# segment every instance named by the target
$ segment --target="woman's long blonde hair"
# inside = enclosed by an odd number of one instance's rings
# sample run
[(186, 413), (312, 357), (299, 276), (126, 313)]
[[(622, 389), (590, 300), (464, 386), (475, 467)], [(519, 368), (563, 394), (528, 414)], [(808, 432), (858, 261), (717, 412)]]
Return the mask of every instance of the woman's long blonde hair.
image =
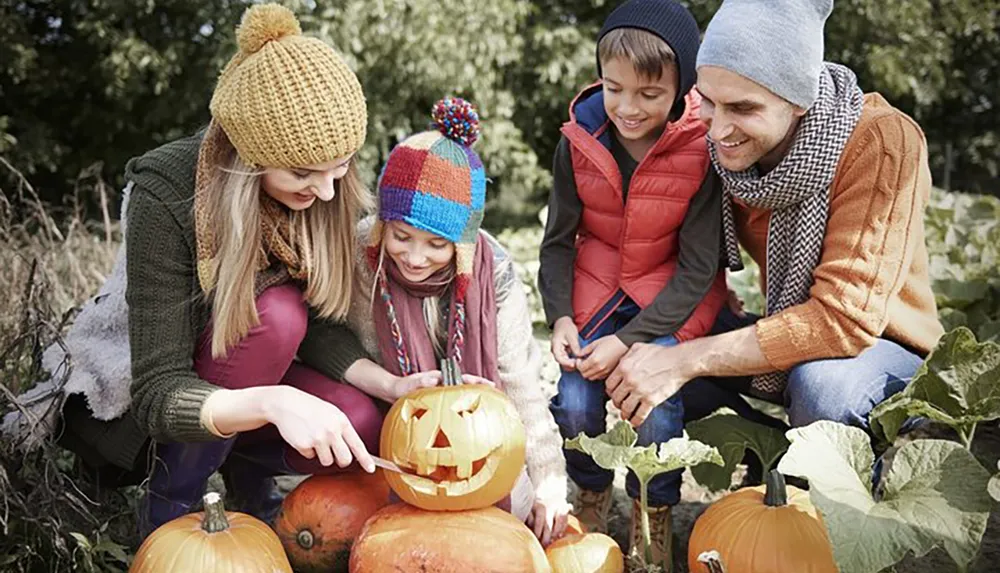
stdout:
[[(214, 258), (216, 286), (207, 296), (212, 299), (212, 355), (216, 358), (222, 357), (260, 323), (255, 302), (255, 278), (263, 252), (260, 199), (263, 170), (251, 168), (242, 161), (230, 143), (227, 158), (216, 169), (209, 188), (206, 217), (212, 223), (217, 239), (217, 250)], [(291, 243), (301, 246), (302, 264), (307, 273), (305, 299), (320, 317), (344, 320), (349, 309), (354, 281), (355, 226), (360, 217), (372, 207), (373, 200), (359, 178), (353, 159), (346, 174), (335, 183), (336, 197), (328, 202), (319, 201), (303, 211), (290, 211)]]

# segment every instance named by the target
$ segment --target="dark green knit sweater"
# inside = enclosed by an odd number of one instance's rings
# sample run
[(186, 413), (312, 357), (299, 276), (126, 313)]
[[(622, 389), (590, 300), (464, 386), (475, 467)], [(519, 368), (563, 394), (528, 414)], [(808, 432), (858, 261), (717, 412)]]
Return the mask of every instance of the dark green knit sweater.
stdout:
[[(218, 388), (198, 377), (192, 367), (197, 341), (210, 317), (210, 309), (197, 281), (195, 237), (192, 211), (196, 165), (201, 136), (197, 135), (172, 142), (129, 161), (126, 170), (127, 180), (134, 182), (128, 207), (126, 232), (129, 326), (132, 367), (132, 402), (130, 414), (110, 423), (94, 422), (69, 429), (108, 461), (126, 469), (132, 468), (147, 437), (163, 442), (202, 441), (218, 439), (200, 424), (200, 412), (206, 397)], [(306, 337), (297, 354), (304, 363), (333, 379), (342, 379), (345, 370), (367, 354), (353, 333), (346, 326), (310, 315)]]

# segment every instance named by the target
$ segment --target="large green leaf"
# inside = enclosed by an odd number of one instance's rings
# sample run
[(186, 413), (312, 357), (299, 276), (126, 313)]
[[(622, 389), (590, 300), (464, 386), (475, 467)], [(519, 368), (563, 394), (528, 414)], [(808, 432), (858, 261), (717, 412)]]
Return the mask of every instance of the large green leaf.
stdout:
[[(988, 490), (992, 498), (1000, 503), (1000, 472), (991, 478), (988, 485)], [(1000, 470), (1000, 462), (998, 462), (998, 470)]]
[(906, 419), (912, 416), (921, 416), (950, 426), (966, 435), (973, 425), (979, 422), (1000, 418), (1000, 345), (992, 342), (978, 343), (971, 331), (966, 328), (959, 328), (946, 334), (920, 367), (907, 387), (872, 410), (870, 417), (872, 427), (876, 434), (890, 442), (894, 440)]
[(600, 467), (611, 470), (629, 468), (633, 470), (641, 482), (646, 482), (656, 475), (689, 466), (704, 463), (723, 463), (716, 448), (685, 438), (674, 438), (660, 445), (659, 452), (655, 445), (635, 446), (637, 435), (629, 423), (620, 420), (613, 428), (604, 434), (592, 438), (582, 434), (565, 442), (567, 449), (581, 451), (591, 456)]
[(946, 279), (937, 279), (933, 281), (933, 291), (935, 295), (936, 301), (939, 306), (961, 309), (966, 307), (985, 297), (989, 287), (985, 280), (972, 280), (966, 281), (948, 278)]
[(708, 417), (686, 425), (686, 429), (690, 437), (717, 448), (725, 464), (721, 466), (714, 464), (702, 464), (692, 468), (692, 474), (698, 483), (714, 491), (728, 489), (732, 484), (732, 474), (737, 464), (742, 460), (747, 449), (753, 451), (762, 462), (765, 474), (773, 466), (777, 459), (789, 447), (789, 442), (781, 430), (750, 421), (725, 408)]
[(566, 448), (583, 452), (591, 456), (600, 467), (612, 470), (627, 467), (628, 462), (643, 448), (633, 448), (638, 436), (629, 423), (620, 420), (611, 430), (596, 437), (589, 437), (581, 433), (576, 437), (565, 441)]
[(874, 457), (869, 445), (869, 436), (862, 430), (825, 420), (787, 432), (792, 445), (779, 465), (779, 472), (808, 479), (811, 499), (821, 512), (829, 533), (835, 558), (842, 573), (874, 573), (892, 566), (910, 552), (919, 558), (939, 544), (963, 570), (978, 552), (991, 506), (986, 491), (989, 475), (969, 452), (956, 443), (942, 440), (916, 440), (900, 448), (884, 481), (884, 492), (879, 502), (873, 498), (870, 487)]
[(661, 444), (658, 453), (655, 446), (650, 446), (635, 455), (629, 463), (629, 467), (633, 470), (641, 483), (646, 483), (657, 475), (675, 470), (702, 464), (723, 465), (723, 460), (716, 448), (697, 441), (682, 437), (670, 439), (668, 442)]

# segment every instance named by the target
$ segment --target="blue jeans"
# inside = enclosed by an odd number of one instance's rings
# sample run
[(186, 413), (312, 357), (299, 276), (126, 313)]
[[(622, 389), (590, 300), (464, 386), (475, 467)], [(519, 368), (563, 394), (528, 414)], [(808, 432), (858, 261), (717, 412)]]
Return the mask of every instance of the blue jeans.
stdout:
[[(587, 380), (576, 370), (562, 373), (558, 385), (558, 394), (551, 400), (550, 408), (563, 438), (573, 438), (582, 432), (592, 438), (606, 431), (606, 404), (608, 400), (603, 380)], [(675, 396), (657, 406), (638, 429), (638, 446), (661, 443), (682, 435), (684, 411), (680, 396)], [(614, 475), (612, 471), (601, 468), (585, 453), (564, 449), (569, 477), (581, 488), (593, 491), (603, 491), (612, 484)], [(658, 475), (648, 485), (648, 504), (653, 507), (678, 504), (680, 497), (681, 470)], [(634, 302), (627, 300), (586, 339), (581, 338), (581, 346), (616, 332), (627, 324), (640, 310)], [(626, 479), (627, 494), (634, 499), (639, 497), (639, 485), (636, 477), (630, 470)], [(653, 344), (670, 346), (678, 343), (672, 335), (652, 340)]]
[[(801, 363), (790, 370), (788, 384), (782, 397), (760, 397), (785, 406), (791, 427), (806, 426), (818, 420), (830, 420), (869, 430), (868, 416), (873, 408), (894, 394), (904, 389), (924, 359), (911, 350), (891, 340), (879, 338), (874, 345), (853, 358), (824, 359)], [(687, 422), (701, 418), (724, 406), (731, 408), (744, 417), (776, 427), (788, 426), (751, 408), (740, 394), (751, 395), (749, 377), (733, 378), (705, 378), (691, 381), (681, 390)], [(726, 308), (721, 311), (713, 330), (713, 335), (752, 325), (759, 317), (749, 315), (745, 318), (738, 318)]]

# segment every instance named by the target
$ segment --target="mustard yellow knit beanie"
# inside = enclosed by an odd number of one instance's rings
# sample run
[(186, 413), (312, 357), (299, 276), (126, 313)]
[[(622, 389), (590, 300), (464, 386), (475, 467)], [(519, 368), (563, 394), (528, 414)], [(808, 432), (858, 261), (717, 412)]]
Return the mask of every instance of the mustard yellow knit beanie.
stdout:
[(221, 73), (210, 104), (211, 116), (222, 128), (245, 163), (265, 167), (292, 167), (323, 163), (352, 154), (363, 145), (366, 135), (367, 114), (365, 98), (357, 77), (335, 51), (321, 40), (303, 35), (298, 21), (290, 10), (277, 4), (261, 4), (247, 8), (237, 31), (239, 49)]

